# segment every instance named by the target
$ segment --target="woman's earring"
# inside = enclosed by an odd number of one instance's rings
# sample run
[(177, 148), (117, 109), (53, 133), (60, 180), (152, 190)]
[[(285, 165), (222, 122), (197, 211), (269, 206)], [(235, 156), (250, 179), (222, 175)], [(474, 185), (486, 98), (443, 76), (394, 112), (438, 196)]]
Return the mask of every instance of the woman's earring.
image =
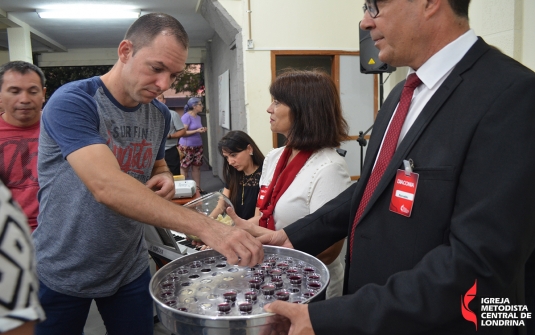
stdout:
[(253, 154), (253, 152), (250, 152), (251, 157)]

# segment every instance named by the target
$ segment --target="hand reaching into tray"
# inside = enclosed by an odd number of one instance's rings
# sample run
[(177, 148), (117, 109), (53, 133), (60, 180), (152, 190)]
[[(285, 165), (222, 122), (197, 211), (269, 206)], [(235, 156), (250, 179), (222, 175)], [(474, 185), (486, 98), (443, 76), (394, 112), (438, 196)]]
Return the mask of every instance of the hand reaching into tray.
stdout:
[(187, 216), (191, 216), (189, 222), (194, 223), (190, 226), (194, 229), (184, 231), (186, 236), (191, 235), (197, 236), (199, 240), (191, 243), (198, 246), (207, 245), (217, 251), (227, 258), (229, 264), (244, 266), (253, 266), (262, 262), (264, 255), (262, 244), (246, 231), (233, 226), (229, 226), (202, 214), (187, 209), (184, 213)]
[(262, 227), (258, 225), (258, 217), (254, 217), (248, 220), (245, 220), (239, 217), (235, 212), (233, 208), (227, 208), (227, 213), (232, 219), (237, 227), (242, 229), (246, 231), (257, 238), (257, 240), (264, 244), (284, 247), (293, 249), (293, 246), (289, 240), (284, 230), (275, 231)]
[(274, 301), (273, 303), (267, 304), (264, 308), (267, 312), (271, 312), (287, 318), (290, 320), (291, 324), (288, 335), (314, 335), (315, 333), (312, 327), (308, 310), (308, 304), (296, 304), (287, 302), (279, 301)]

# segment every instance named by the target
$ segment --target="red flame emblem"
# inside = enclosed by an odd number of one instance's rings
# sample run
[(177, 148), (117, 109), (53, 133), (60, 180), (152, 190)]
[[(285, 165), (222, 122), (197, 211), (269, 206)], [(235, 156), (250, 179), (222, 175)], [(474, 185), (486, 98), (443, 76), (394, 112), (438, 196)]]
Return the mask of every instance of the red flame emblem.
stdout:
[(476, 278), (474, 285), (466, 292), (464, 296), (461, 296), (461, 309), (463, 317), (468, 321), (472, 322), (475, 324), (476, 330), (477, 332), (477, 317), (475, 313), (469, 308), (469, 303), (475, 298), (477, 290), (477, 280)]

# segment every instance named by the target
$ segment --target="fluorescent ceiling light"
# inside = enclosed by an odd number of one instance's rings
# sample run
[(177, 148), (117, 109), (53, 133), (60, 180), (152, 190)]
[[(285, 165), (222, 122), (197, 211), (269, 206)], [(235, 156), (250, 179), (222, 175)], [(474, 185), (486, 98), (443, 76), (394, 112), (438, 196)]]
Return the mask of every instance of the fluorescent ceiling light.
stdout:
[(76, 7), (61, 9), (52, 9), (36, 10), (40, 18), (69, 19), (91, 19), (132, 18), (136, 18), (140, 17), (140, 10), (122, 9), (106, 7), (92, 6), (90, 8), (86, 7)]

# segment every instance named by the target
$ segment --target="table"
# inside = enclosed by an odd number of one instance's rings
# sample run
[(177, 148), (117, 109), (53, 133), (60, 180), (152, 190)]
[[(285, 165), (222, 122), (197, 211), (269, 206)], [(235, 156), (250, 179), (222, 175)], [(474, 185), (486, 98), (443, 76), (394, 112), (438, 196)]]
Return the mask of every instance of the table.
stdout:
[(200, 197), (201, 196), (200, 193), (199, 189), (197, 187), (196, 193), (192, 196), (194, 197), (186, 198), (181, 198), (171, 199), (171, 203), (172, 202), (179, 205), (183, 205), (191, 201)]

